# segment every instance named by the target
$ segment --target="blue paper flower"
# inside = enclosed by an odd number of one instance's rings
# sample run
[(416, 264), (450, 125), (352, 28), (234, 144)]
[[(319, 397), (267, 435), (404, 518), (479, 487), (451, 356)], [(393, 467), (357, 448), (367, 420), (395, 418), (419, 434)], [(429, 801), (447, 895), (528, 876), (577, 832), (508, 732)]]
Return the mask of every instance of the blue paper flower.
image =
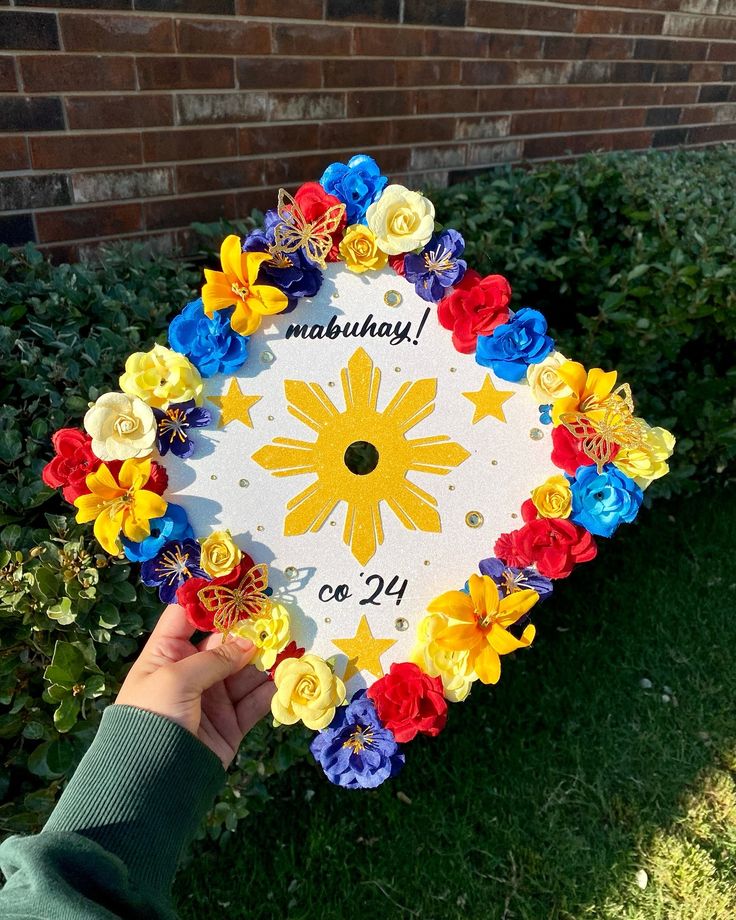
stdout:
[(346, 205), (346, 214), (347, 224), (366, 223), (365, 215), (368, 207), (379, 198), (388, 181), (387, 177), (383, 176), (374, 159), (367, 155), (359, 154), (352, 157), (347, 164), (336, 162), (328, 166), (319, 181), (325, 191), (333, 195)]
[(526, 307), (519, 310), (507, 323), (500, 325), (488, 336), (477, 336), (476, 361), (483, 366), (491, 368), (496, 376), (504, 380), (515, 382), (520, 380), (526, 373), (528, 365), (541, 362), (554, 349), (554, 342), (547, 334), (547, 324), (543, 315), (538, 311)]
[(609, 462), (599, 474), (595, 465), (587, 465), (578, 467), (574, 478), (569, 476), (572, 499), (572, 508), (569, 520), (580, 525), (596, 536), (610, 537), (622, 522), (629, 523), (635, 519), (643, 499), (643, 493), (640, 487), (630, 478)]
[(447, 294), (447, 289), (461, 280), (467, 268), (467, 263), (461, 258), (465, 245), (462, 235), (454, 229), (446, 229), (438, 233), (434, 234), (420, 254), (410, 253), (404, 257), (404, 274), (407, 280), (414, 284), (417, 295), (430, 302), (438, 302)]
[(540, 601), (547, 599), (553, 592), (553, 582), (548, 578), (541, 575), (533, 568), (519, 568), (506, 565), (495, 556), (481, 560), (479, 564), (481, 574), (489, 576), (496, 584), (499, 589), (499, 596), (504, 597), (516, 591), (528, 589), (537, 591)]
[(159, 588), (159, 598), (165, 603), (175, 603), (178, 588), (190, 577), (210, 578), (200, 566), (200, 545), (193, 538), (166, 543), (154, 558), (144, 562), (141, 566), (140, 576), (145, 585)]
[(404, 764), (405, 759), (391, 731), (381, 724), (372, 701), (365, 694), (365, 690), (359, 690), (348, 706), (338, 708), (335, 717), (329, 726), (317, 734), (310, 746), (311, 752), (322, 768), (331, 783), (347, 788), (374, 788), (398, 773)]
[(230, 327), (230, 319), (235, 307), (215, 311), (212, 318), (206, 317), (201, 298), (188, 304), (171, 322), (168, 331), (168, 340), (172, 349), (187, 356), (203, 377), (209, 377), (217, 373), (232, 373), (241, 367), (248, 357), (248, 338), (237, 333)]
[(189, 437), (189, 429), (207, 427), (212, 421), (212, 415), (208, 409), (196, 406), (193, 399), (185, 402), (171, 404), (168, 409), (164, 410), (153, 407), (156, 424), (157, 449), (162, 456), (170, 451), (176, 456), (183, 459), (190, 458), (195, 448), (195, 443)]
[(128, 559), (135, 562), (143, 562), (156, 556), (167, 542), (194, 539), (194, 533), (187, 517), (185, 510), (180, 506), (169, 503), (164, 516), (150, 520), (150, 535), (141, 542), (135, 542), (121, 536), (125, 554)]
[[(307, 258), (301, 248), (291, 253), (274, 256), (272, 260), (263, 264), (259, 270), (258, 283), (271, 285), (282, 291), (289, 298), (289, 306), (285, 312), (293, 308), (300, 297), (313, 297), (319, 290), (322, 284), (323, 276), (319, 268)], [(266, 252), (275, 244), (275, 228), (280, 219), (276, 210), (268, 210), (264, 217), (264, 227), (252, 230), (243, 242), (243, 251)]]
[(544, 404), (538, 406), (539, 414), (539, 419), (541, 424), (552, 424), (552, 417), (551, 413), (552, 409), (552, 404)]

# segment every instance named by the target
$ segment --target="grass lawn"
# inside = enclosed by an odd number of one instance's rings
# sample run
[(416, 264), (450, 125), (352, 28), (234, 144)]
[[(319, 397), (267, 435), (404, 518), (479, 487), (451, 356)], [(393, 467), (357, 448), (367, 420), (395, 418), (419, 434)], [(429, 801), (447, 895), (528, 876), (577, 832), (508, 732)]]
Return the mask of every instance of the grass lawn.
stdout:
[(539, 611), (534, 647), (507, 659), (497, 688), (476, 686), (466, 704), (451, 707), (449, 726), (438, 739), (409, 745), (404, 773), (374, 792), (351, 792), (332, 787), (307, 763), (280, 777), (271, 788), (276, 799), (267, 812), (245, 823), (223, 851), (206, 853), (181, 872), (175, 891), (182, 917), (275, 918), (424, 918), (428, 920), (533, 920), (593, 918), (636, 920), (726, 920), (736, 915), (736, 565), (733, 548), (736, 519), (736, 495), (722, 493), (643, 509), (639, 524), (623, 528), (592, 564), (581, 566)]

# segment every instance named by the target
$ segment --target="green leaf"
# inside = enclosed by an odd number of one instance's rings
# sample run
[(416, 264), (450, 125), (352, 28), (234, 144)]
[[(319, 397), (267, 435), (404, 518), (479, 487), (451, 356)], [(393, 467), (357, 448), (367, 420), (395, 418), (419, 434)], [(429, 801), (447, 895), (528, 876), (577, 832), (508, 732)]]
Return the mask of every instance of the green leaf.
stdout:
[(68, 597), (62, 597), (58, 603), (47, 608), (46, 613), (49, 618), (56, 621), (62, 626), (69, 625), (75, 621), (76, 615), (72, 608), (72, 600)]
[(55, 728), (62, 733), (69, 731), (76, 722), (81, 708), (81, 700), (71, 693), (63, 698), (54, 713), (53, 719)]
[(48, 682), (59, 684), (63, 686), (70, 686), (79, 681), (84, 671), (85, 663), (84, 656), (78, 647), (70, 643), (56, 640), (51, 664), (44, 670), (44, 677)]

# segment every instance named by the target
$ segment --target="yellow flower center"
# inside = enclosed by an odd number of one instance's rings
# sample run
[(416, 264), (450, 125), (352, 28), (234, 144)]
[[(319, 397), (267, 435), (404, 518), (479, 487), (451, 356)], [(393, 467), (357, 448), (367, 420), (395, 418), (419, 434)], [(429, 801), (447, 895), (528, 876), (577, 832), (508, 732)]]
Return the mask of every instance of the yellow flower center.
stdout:
[(121, 436), (126, 436), (136, 431), (139, 426), (138, 420), (126, 415), (118, 417), (115, 421), (114, 426), (116, 433)]
[(411, 233), (415, 227), (417, 218), (414, 212), (409, 207), (399, 207), (391, 219), (391, 233), (398, 235), (405, 235)]
[(363, 729), (360, 725), (356, 725), (354, 730), (350, 737), (343, 743), (343, 747), (347, 747), (352, 749), (353, 753), (360, 753), (369, 745), (373, 742), (374, 738), (373, 729), (369, 726)]
[(474, 612), (478, 627), (483, 630), (489, 629), (493, 624), (495, 620), (494, 614), (486, 611), (480, 611), (476, 609)]
[(239, 298), (244, 301), (249, 294), (249, 289), (246, 285), (242, 285), (237, 282), (233, 282), (231, 286), (232, 292)]

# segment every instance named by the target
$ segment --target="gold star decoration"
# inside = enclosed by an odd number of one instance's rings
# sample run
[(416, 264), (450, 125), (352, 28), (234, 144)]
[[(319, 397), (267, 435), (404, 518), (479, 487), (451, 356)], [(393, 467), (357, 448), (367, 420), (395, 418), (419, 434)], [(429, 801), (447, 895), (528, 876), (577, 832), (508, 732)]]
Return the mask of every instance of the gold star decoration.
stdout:
[(242, 393), (239, 383), (235, 378), (231, 378), (227, 392), (220, 396), (207, 395), (207, 399), (220, 409), (219, 426), (221, 429), (231, 421), (237, 420), (250, 428), (254, 428), (250, 415), (250, 409), (263, 397), (259, 396), (249, 396)]
[(361, 618), (354, 638), (332, 639), (333, 644), (348, 656), (348, 660), (343, 677), (343, 681), (347, 682), (352, 676), (362, 670), (366, 670), (377, 678), (383, 677), (384, 673), (380, 660), (380, 655), (395, 644), (396, 640), (390, 639), (377, 639), (373, 636), (365, 614)]
[(461, 394), (474, 404), (475, 408), (472, 424), (475, 424), (490, 415), (502, 422), (507, 422), (502, 405), (514, 395), (514, 391), (501, 391), (497, 390), (491, 380), (490, 375), (487, 373), (479, 391), (465, 392)]

